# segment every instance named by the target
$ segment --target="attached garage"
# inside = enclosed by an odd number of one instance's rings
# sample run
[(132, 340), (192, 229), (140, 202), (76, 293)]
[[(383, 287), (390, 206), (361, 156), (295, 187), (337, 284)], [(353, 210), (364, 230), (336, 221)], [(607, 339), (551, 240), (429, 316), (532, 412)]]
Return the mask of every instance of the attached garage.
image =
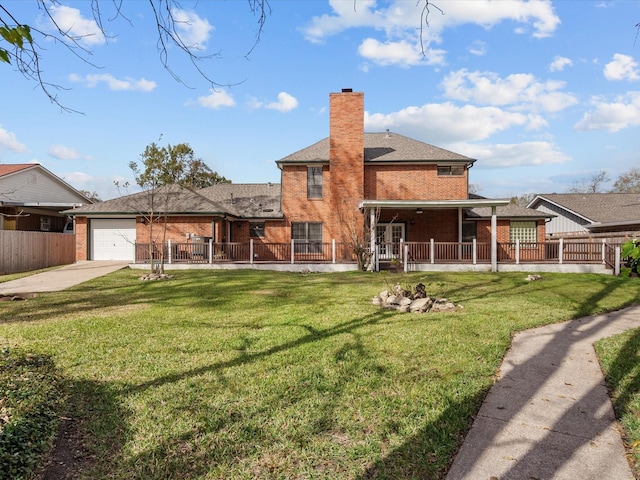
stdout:
[(136, 226), (135, 219), (90, 219), (91, 260), (117, 260), (134, 262), (135, 256)]

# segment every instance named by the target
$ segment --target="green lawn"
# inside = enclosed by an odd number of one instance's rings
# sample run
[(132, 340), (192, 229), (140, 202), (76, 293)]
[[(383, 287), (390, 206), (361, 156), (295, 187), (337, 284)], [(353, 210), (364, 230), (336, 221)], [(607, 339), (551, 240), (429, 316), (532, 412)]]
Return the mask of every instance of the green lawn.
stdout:
[[(74, 422), (74, 436), (83, 450), (81, 479), (206, 479), (282, 478), (363, 479), (441, 478), (489, 387), (514, 331), (640, 303), (640, 292), (633, 280), (607, 276), (544, 274), (541, 281), (525, 282), (526, 274), (452, 273), (418, 273), (401, 276), (369, 273), (305, 274), (247, 271), (176, 271), (171, 281), (139, 282), (140, 271), (123, 270), (67, 291), (42, 295), (29, 301), (0, 303), (0, 347), (16, 347), (53, 358), (69, 394), (65, 415)], [(444, 296), (465, 307), (457, 313), (401, 314), (373, 307), (370, 298), (398, 279), (404, 285), (424, 282), (429, 294)]]
[(596, 343), (596, 349), (612, 398), (615, 412), (624, 430), (623, 438), (630, 453), (635, 470), (636, 478), (640, 478), (640, 328), (616, 336), (603, 339)]

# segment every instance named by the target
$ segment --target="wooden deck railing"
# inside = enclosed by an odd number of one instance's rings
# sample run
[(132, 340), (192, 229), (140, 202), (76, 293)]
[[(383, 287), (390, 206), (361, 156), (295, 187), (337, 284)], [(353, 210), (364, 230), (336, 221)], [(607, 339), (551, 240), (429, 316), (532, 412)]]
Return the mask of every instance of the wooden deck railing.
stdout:
[[(334, 241), (327, 243), (266, 243), (253, 240), (249, 243), (230, 243), (198, 242), (155, 244), (153, 250), (153, 261), (162, 260), (166, 263), (206, 263), (229, 262), (258, 263), (355, 263), (355, 257), (348, 244)], [(527, 242), (497, 243), (497, 263), (579, 263), (604, 264), (611, 268), (615, 268), (615, 253), (617, 245), (610, 245), (603, 242), (565, 242), (561, 240), (548, 242)], [(491, 262), (491, 247), (490, 243), (468, 242), (430, 242), (413, 242), (379, 243), (376, 247), (379, 262), (400, 262), (409, 264), (424, 263), (451, 263), (484, 264)], [(150, 263), (150, 249), (148, 244), (136, 244), (136, 263)]]

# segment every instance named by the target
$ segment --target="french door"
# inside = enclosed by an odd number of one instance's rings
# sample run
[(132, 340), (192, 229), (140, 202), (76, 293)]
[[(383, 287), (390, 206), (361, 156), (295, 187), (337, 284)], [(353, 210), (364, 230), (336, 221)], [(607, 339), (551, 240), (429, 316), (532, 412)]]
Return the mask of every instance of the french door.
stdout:
[(380, 223), (376, 225), (376, 240), (379, 247), (380, 259), (382, 260), (396, 258), (400, 258), (400, 241), (405, 238), (405, 225), (392, 223), (390, 224)]

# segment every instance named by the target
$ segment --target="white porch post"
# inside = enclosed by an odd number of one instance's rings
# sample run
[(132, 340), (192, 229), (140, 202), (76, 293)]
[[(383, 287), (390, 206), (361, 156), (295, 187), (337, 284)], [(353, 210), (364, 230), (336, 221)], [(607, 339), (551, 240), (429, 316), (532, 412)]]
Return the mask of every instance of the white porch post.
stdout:
[(209, 247), (208, 254), (208, 258), (209, 264), (212, 264), (213, 262), (213, 238), (210, 238), (208, 242)]
[(491, 209), (491, 272), (497, 272), (497, 221), (496, 206), (492, 206)]
[(167, 243), (168, 245), (168, 263), (171, 264), (172, 262), (172, 246), (171, 239), (168, 239)]
[(336, 262), (336, 240), (334, 239), (332, 239), (332, 263), (335, 264)]
[(516, 238), (515, 249), (515, 257), (516, 255), (515, 261), (516, 265), (519, 265), (520, 263), (520, 242), (519, 238)]
[(473, 241), (473, 254), (472, 252), (473, 258), (473, 265), (476, 265), (477, 263), (477, 242), (476, 238), (473, 238), (472, 243)]
[(294, 264), (295, 262), (295, 252), (294, 245), (295, 247), (294, 240), (294, 239), (291, 239), (291, 264)]
[(250, 240), (250, 262), (248, 262), (252, 265), (253, 265), (254, 259), (254, 240), (252, 237)]
[(462, 259), (462, 226), (463, 212), (462, 208), (458, 208), (458, 260)]
[(434, 264), (435, 262), (435, 242), (433, 238), (431, 238), (430, 241), (430, 258), (431, 264)]
[(603, 265), (606, 264), (606, 240), (602, 240), (602, 247), (601, 251), (602, 263)]
[(370, 210), (370, 250), (373, 257), (370, 262), (370, 270), (377, 271), (379, 270), (378, 259), (378, 253), (376, 249), (376, 218), (375, 211), (372, 207)]
[(408, 245), (406, 244), (404, 244), (404, 272), (406, 273), (408, 270)]
[(620, 245), (615, 247), (614, 274), (615, 276), (619, 276), (620, 274), (621, 252), (621, 248)]
[(559, 254), (558, 252), (559, 260), (559, 264), (563, 264), (563, 244), (564, 246), (563, 238), (560, 238), (559, 241)]

